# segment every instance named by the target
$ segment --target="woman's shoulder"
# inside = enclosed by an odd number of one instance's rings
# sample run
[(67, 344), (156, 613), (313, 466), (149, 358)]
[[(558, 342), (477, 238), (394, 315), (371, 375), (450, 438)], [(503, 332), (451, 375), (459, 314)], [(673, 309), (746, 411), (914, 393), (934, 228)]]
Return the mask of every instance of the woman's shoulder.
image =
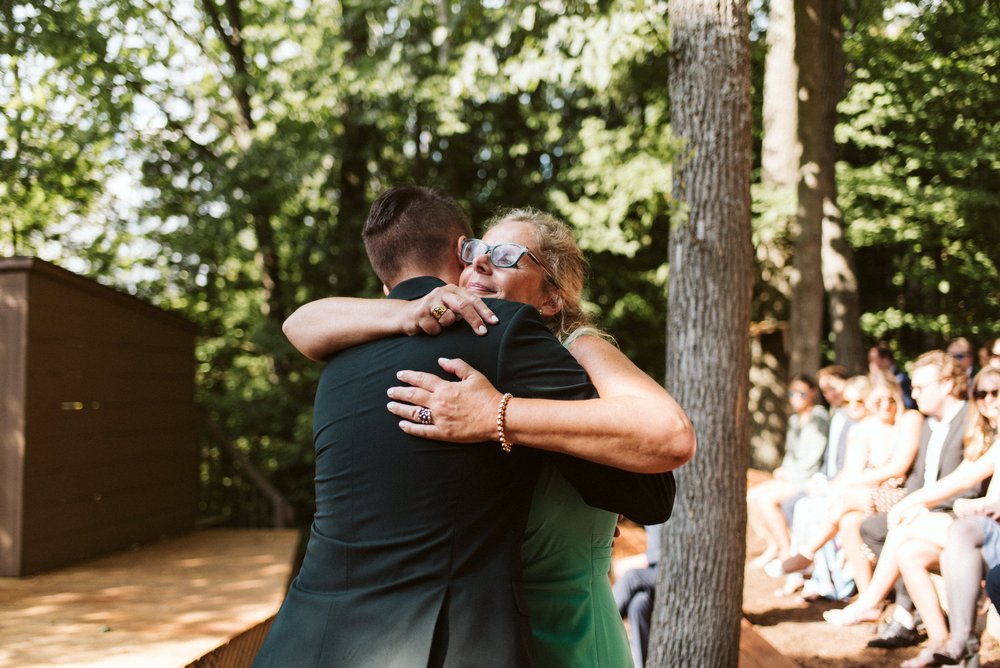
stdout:
[(812, 412), (813, 416), (825, 418), (829, 418), (830, 414), (829, 410), (826, 406), (822, 405), (817, 405), (813, 407)]
[(899, 418), (899, 425), (913, 427), (921, 426), (924, 421), (925, 417), (919, 410), (913, 409), (906, 409)]

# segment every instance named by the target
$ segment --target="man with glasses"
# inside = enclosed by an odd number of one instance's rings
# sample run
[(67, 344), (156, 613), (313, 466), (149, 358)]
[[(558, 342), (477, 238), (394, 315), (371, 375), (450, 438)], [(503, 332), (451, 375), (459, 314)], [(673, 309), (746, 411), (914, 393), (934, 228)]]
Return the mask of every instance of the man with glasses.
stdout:
[[(967, 413), (968, 377), (965, 370), (952, 355), (937, 350), (924, 353), (914, 362), (911, 369), (912, 393), (919, 409), (925, 416), (919, 447), (914, 463), (908, 474), (904, 488), (910, 493), (929, 485), (953, 471), (963, 460), (963, 437)], [(896, 606), (891, 620), (876, 638), (868, 642), (868, 646), (888, 649), (915, 645), (919, 640), (916, 629), (915, 608), (901, 578), (896, 581)], [(880, 554), (888, 532), (887, 513), (878, 513), (866, 519), (861, 526), (861, 537), (876, 555)], [(933, 510), (950, 510), (955, 498), (975, 496), (975, 491), (969, 490), (950, 498), (941, 500)]]

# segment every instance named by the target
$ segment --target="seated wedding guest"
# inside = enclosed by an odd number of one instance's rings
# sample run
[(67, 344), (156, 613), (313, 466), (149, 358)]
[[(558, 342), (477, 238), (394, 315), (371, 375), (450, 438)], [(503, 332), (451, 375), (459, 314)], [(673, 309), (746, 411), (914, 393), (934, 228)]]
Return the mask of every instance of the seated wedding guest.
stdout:
[(928, 635), (928, 643), (918, 656), (902, 664), (907, 668), (918, 668), (937, 664), (934, 654), (943, 650), (948, 638), (948, 632), (929, 572), (937, 563), (953, 520), (952, 513), (940, 510), (942, 503), (962, 501), (955, 496), (961, 494), (979, 495), (984, 480), (993, 475), (1000, 449), (992, 448), (995, 432), (995, 417), (992, 421), (981, 409), (972, 413), (962, 440), (964, 457), (961, 463), (949, 474), (907, 496), (890, 511), (888, 519), (890, 530), (869, 587), (863, 591), (856, 601), (842, 610), (827, 611), (823, 617), (837, 625), (849, 625), (875, 617), (880, 613), (882, 599), (889, 593), (898, 578), (902, 575), (908, 593), (924, 622)]
[[(934, 656), (941, 664), (970, 664), (978, 657), (979, 641), (973, 633), (982, 579), (986, 575), (995, 585), (990, 597), (996, 607), (1000, 602), (1000, 591), (995, 586), (1000, 583), (1000, 524), (1000, 483), (995, 475), (985, 497), (977, 499), (957, 499), (953, 508), (956, 518), (948, 528), (946, 544), (940, 555), (940, 566), (948, 602), (948, 623), (950, 636), (939, 643)], [(997, 451), (1000, 414), (1000, 370), (986, 366), (975, 378), (972, 394), (978, 411), (972, 424), (972, 437), (993, 443), (992, 450)], [(918, 610), (925, 620), (930, 620), (928, 630), (940, 635), (943, 628), (943, 618), (936, 598), (923, 599), (911, 582), (912, 574), (906, 582)]]
[[(911, 367), (913, 378), (912, 387), (919, 409), (925, 416), (917, 457), (906, 479), (905, 487), (909, 494), (932, 484), (955, 469), (963, 460), (963, 438), (968, 407), (966, 375), (953, 359), (942, 350), (932, 350), (918, 357)], [(919, 637), (915, 629), (915, 608), (901, 579), (896, 583), (895, 602), (891, 619), (880, 630), (877, 636), (867, 643), (869, 647), (888, 649), (917, 644)], [(888, 526), (888, 513), (876, 513), (862, 522), (860, 532), (865, 545), (870, 549), (872, 562), (879, 555), (886, 541)], [(941, 509), (948, 509), (953, 501), (949, 499), (941, 504)]]
[(785, 572), (801, 570), (810, 566), (817, 551), (841, 529), (847, 561), (850, 565), (858, 589), (863, 590), (868, 584), (871, 566), (860, 539), (859, 527), (862, 521), (873, 513), (887, 511), (906, 494), (902, 485), (916, 455), (923, 418), (919, 411), (900, 409), (902, 401), (900, 390), (893, 376), (886, 371), (869, 375), (873, 386), (866, 398), (866, 411), (870, 416), (852, 431), (853, 445), (849, 446), (850, 457), (836, 483), (827, 490), (828, 513), (813, 530), (813, 540), (800, 546), (798, 552), (784, 561), (782, 567)]
[(788, 557), (790, 552), (789, 527), (781, 510), (781, 503), (804, 490), (810, 477), (819, 470), (826, 447), (829, 418), (826, 408), (817, 404), (817, 387), (812, 378), (807, 375), (801, 374), (794, 377), (789, 386), (789, 403), (793, 412), (789, 419), (786, 435), (785, 450), (781, 465), (773, 472), (773, 478), (754, 487), (748, 492), (748, 509), (750, 523), (766, 541), (765, 552), (754, 561), (754, 565), (764, 566), (776, 559), (782, 560)]
[(910, 377), (904, 371), (898, 370), (894, 363), (893, 353), (888, 343), (883, 341), (869, 349), (868, 356), (869, 373), (887, 372), (893, 375), (900, 387), (906, 409), (916, 409), (917, 405), (912, 396)]
[[(806, 495), (799, 499), (794, 506), (791, 534), (793, 549), (797, 550), (815, 540), (815, 529), (823, 525), (829, 513), (830, 498), (828, 493), (837, 487), (845, 477), (852, 473), (845, 465), (849, 462), (857, 462), (862, 458), (846, 456), (846, 451), (866, 448), (863, 439), (856, 437), (856, 429), (867, 414), (865, 400), (872, 388), (868, 376), (856, 376), (843, 383), (839, 406), (832, 417), (827, 449), (822, 469), (811, 481)], [(854, 593), (855, 586), (849, 569), (843, 567), (840, 539), (836, 536), (822, 545), (813, 557), (811, 577), (802, 583), (802, 600), (812, 600), (822, 597), (841, 600)], [(791, 590), (795, 583), (786, 583), (785, 590)]]
[(646, 525), (646, 550), (647, 566), (628, 570), (613, 584), (612, 591), (620, 613), (629, 622), (630, 630), (629, 637), (633, 660), (636, 668), (643, 668), (647, 654), (651, 618), (652, 614), (658, 562), (661, 554), (661, 544), (662, 524)]
[(975, 371), (974, 368), (974, 352), (973, 347), (970, 341), (962, 336), (949, 340), (946, 351), (966, 373), (968, 377), (970, 388)]

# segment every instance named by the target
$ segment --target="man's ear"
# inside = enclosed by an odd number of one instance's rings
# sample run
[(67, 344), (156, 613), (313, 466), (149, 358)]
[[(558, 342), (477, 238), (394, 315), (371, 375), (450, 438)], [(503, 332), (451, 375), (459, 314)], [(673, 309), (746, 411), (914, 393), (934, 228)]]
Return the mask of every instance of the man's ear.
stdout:
[(547, 293), (545, 300), (539, 308), (539, 313), (544, 317), (550, 317), (562, 310), (564, 303), (563, 295), (558, 290), (552, 290)]

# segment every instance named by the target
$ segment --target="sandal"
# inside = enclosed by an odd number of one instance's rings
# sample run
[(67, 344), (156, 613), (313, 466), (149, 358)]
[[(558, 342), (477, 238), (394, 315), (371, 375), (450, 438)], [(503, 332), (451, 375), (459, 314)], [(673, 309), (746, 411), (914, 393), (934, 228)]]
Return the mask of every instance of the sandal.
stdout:
[(900, 668), (923, 668), (931, 666), (938, 666), (943, 664), (937, 659), (937, 655), (943, 648), (939, 646), (938, 647), (926, 646), (916, 656), (902, 663)]
[(856, 604), (852, 604), (842, 609), (834, 609), (823, 612), (823, 618), (832, 625), (841, 627), (852, 626), (860, 623), (873, 622), (878, 622), (883, 612), (877, 608), (872, 608), (864, 609), (856, 606)]
[(800, 552), (798, 552), (786, 559), (781, 563), (781, 567), (784, 573), (792, 573), (807, 570), (813, 563), (813, 559), (806, 556)]
[(979, 648), (979, 641), (971, 637), (968, 641), (961, 645), (961, 649), (955, 649), (951, 643), (943, 648), (937, 649), (934, 653), (934, 657), (939, 663), (939, 665), (957, 665), (963, 668), (978, 668), (980, 663)]

